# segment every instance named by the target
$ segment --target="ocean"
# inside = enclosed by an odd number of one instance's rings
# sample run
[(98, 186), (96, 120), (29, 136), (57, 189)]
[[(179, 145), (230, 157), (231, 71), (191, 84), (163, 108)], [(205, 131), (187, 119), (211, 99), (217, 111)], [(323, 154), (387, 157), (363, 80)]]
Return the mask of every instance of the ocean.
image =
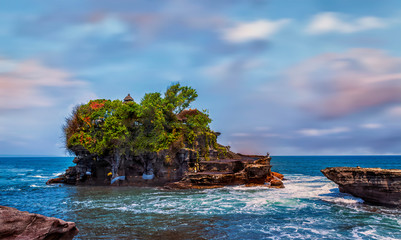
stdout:
[(322, 175), (319, 170), (327, 167), (340, 166), (351, 166), (393, 168), (401, 169), (401, 156), (273, 156), (271, 162), (273, 166), (272, 170), (285, 175), (285, 189), (272, 189), (261, 187), (251, 187), (237, 186), (203, 190), (166, 190), (154, 188), (116, 187), (96, 187), (57, 185), (46, 186), (45, 181), (62, 173), (69, 166), (73, 166), (72, 157), (0, 157), (0, 204), (31, 212), (75, 222), (81, 233), (74, 239), (234, 239), (401, 239), (401, 210), (363, 204), (361, 199), (339, 192), (337, 186)]

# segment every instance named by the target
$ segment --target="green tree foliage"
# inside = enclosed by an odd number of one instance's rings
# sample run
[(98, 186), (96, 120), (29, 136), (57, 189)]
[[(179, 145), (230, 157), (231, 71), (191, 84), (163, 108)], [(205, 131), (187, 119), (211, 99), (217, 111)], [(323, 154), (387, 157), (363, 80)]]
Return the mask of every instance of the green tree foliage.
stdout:
[(93, 100), (86, 104), (77, 106), (73, 111), (64, 128), (67, 149), (74, 151), (74, 147), (83, 147), (91, 153), (100, 156), (115, 154), (138, 154), (148, 152), (157, 152), (167, 149), (171, 151), (180, 148), (189, 148), (197, 151), (203, 156), (207, 157), (209, 147), (217, 147), (215, 132), (211, 131), (209, 125), (211, 121), (206, 111), (201, 112), (195, 109), (185, 110), (197, 97), (196, 89), (178, 84), (174, 84), (168, 88), (164, 95), (157, 93), (147, 93), (139, 104), (132, 102), (123, 102), (119, 100), (112, 101), (103, 99)]

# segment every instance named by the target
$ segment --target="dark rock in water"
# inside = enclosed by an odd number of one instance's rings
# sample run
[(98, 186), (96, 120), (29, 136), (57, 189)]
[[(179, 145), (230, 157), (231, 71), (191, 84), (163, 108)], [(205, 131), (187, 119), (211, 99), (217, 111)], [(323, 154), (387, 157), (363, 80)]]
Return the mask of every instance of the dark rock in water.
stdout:
[(340, 192), (349, 193), (364, 200), (369, 203), (390, 206), (401, 207), (401, 169), (392, 169), (349, 167), (334, 167), (321, 170), (321, 171), (326, 177), (339, 185)]
[(280, 180), (275, 179), (270, 181), (270, 186), (273, 188), (284, 188), (284, 185), (282, 181)]
[(64, 178), (62, 177), (56, 177), (58, 178), (50, 179), (46, 182), (47, 185), (57, 183), (64, 183)]
[(73, 222), (66, 222), (60, 219), (26, 212), (23, 212), (11, 207), (0, 206), (0, 239), (10, 240), (14, 239), (45, 240), (71, 240), (79, 231)]

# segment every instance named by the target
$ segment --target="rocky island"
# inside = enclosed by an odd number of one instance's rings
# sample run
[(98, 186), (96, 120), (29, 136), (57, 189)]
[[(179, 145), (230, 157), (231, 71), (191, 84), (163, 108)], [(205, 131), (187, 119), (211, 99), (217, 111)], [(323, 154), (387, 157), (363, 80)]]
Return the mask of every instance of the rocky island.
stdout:
[(129, 94), (123, 101), (98, 99), (76, 107), (64, 126), (66, 149), (76, 156), (73, 161), (76, 165), (67, 169), (65, 173), (57, 178), (51, 179), (46, 183), (61, 183), (77, 185), (118, 185), (141, 186), (163, 186), (170, 189), (175, 188), (183, 189), (192, 188), (212, 188), (233, 185), (245, 184), (249, 186), (260, 185), (279, 188), (284, 187), (281, 174), (271, 172), (270, 155), (245, 155), (232, 152), (229, 147), (217, 143), (217, 137), (221, 134), (211, 130), (209, 125), (211, 121), (207, 111), (188, 108), (197, 97), (196, 91), (192, 88), (176, 84), (169, 87), (163, 95), (159, 93), (147, 93), (138, 104)]
[(340, 192), (349, 193), (364, 200), (369, 203), (397, 207), (401, 207), (401, 169), (364, 168), (356, 167), (332, 167), (321, 170), (322, 173), (329, 179), (339, 185)]

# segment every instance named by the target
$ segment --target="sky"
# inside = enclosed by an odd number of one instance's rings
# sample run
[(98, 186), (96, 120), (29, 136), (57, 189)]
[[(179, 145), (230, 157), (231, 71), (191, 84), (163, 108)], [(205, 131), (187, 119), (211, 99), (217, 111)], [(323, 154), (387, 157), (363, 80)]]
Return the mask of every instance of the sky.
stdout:
[(401, 5), (399, 1), (341, 0), (326, 1), (316, 0), (291, 1), (287, 0), (220, 0), (187, 1), (179, 0), (152, 1), (104, 0), (16, 1), (0, 0), (0, 155), (36, 155), (65, 156), (62, 126), (75, 105), (94, 99), (122, 99), (129, 93), (138, 103), (146, 92), (164, 92), (169, 85), (178, 82), (196, 89), (199, 96), (192, 108), (209, 109), (212, 129), (222, 133), (218, 142), (230, 146), (234, 152), (280, 155), (336, 155), (401, 154)]

